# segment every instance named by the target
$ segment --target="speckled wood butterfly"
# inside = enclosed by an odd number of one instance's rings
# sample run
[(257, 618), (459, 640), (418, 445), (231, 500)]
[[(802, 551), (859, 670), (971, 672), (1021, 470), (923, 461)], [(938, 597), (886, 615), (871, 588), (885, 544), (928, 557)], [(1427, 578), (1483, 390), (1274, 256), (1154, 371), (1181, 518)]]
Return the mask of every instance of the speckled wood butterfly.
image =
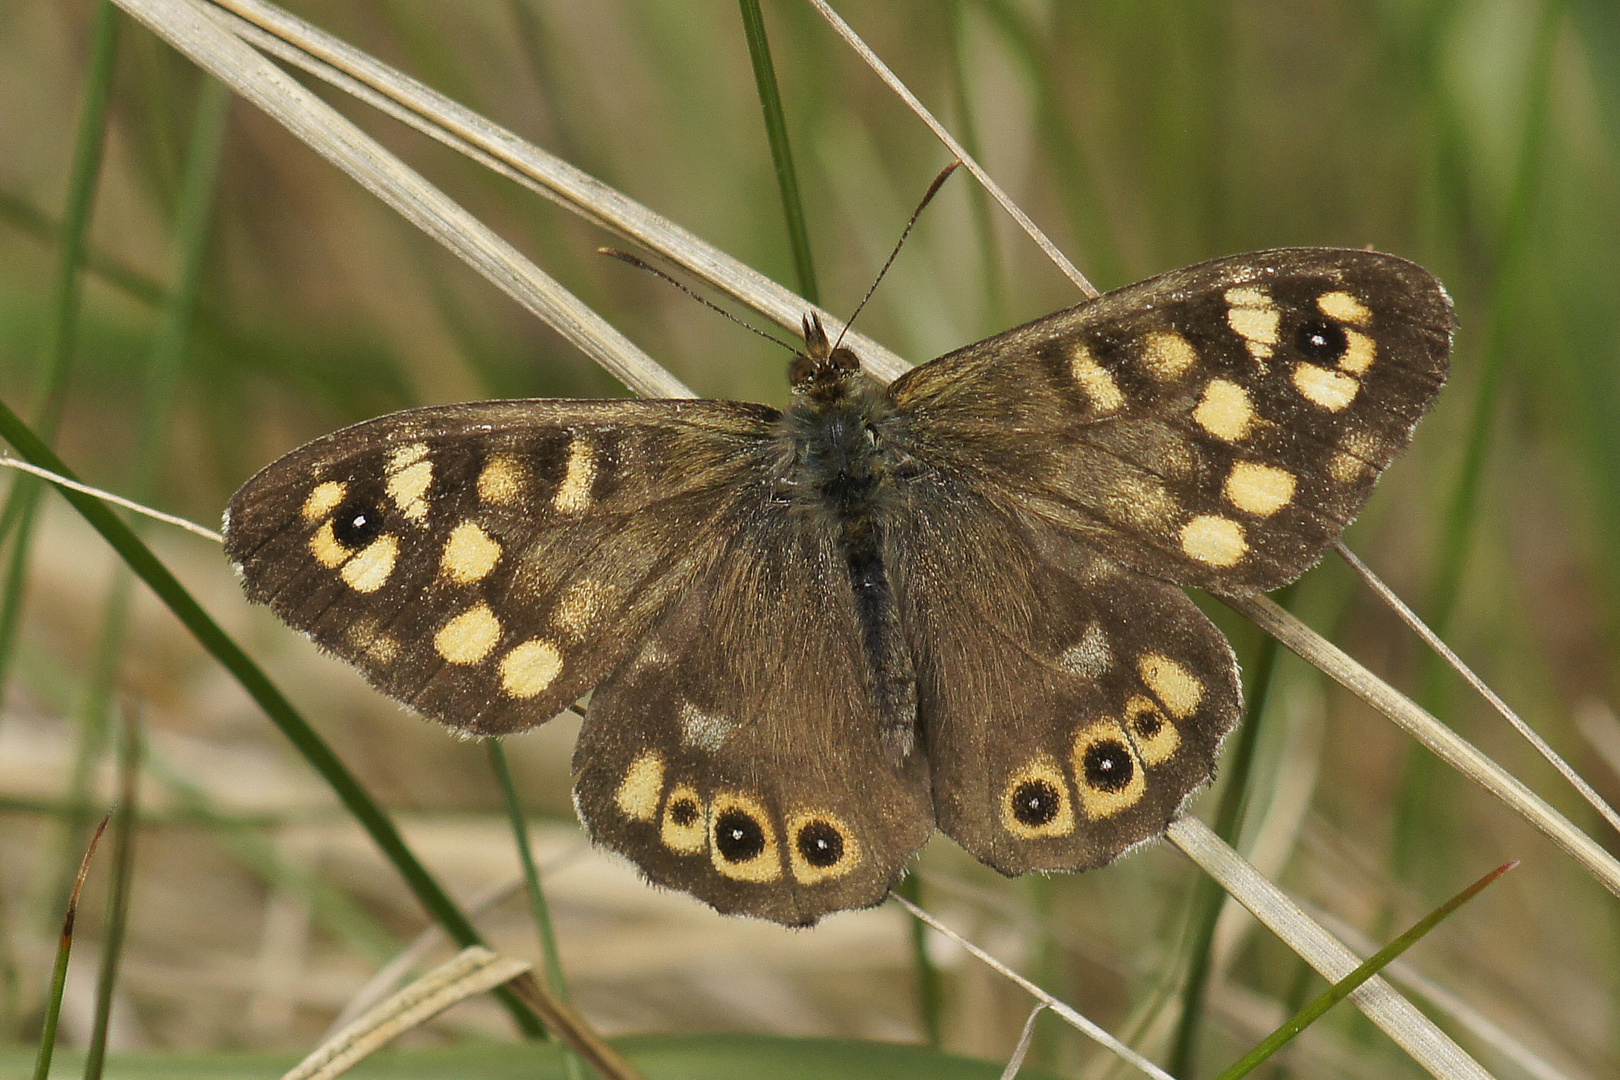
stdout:
[(876, 904), (936, 826), (1001, 873), (1094, 868), (1160, 832), (1210, 774), (1219, 745), (1240, 714), (1239, 676), (1229, 644), (1177, 586), (1241, 596), (1296, 579), (1349, 524), (1444, 382), (1454, 321), (1448, 296), (1427, 271), (1393, 256), (1361, 251), (1292, 248), (1214, 260), (1130, 286), (943, 356), (880, 388), (810, 320), (806, 352), (792, 363), (790, 410), (720, 400), (492, 401), (410, 410), (355, 425), (296, 449), (248, 481), (230, 502), (226, 546), (250, 597), (361, 670), (380, 690), (467, 734), (500, 736), (543, 722), (594, 688), (575, 755), (577, 810), (594, 839), (632, 859), (652, 881), (689, 892), (720, 910), (805, 925), (832, 911)]

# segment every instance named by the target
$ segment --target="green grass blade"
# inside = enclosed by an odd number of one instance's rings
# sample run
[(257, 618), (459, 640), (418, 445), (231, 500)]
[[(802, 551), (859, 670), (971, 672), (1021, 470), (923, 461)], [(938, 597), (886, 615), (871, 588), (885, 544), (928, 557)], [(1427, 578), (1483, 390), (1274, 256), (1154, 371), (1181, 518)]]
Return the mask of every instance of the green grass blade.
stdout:
[[(129, 527), (99, 500), (71, 489), (59, 488), (65, 499), (97, 530), (130, 569), (145, 582), (204, 648), (224, 666), (317, 771), (395, 867), (418, 900), (458, 945), (484, 944), (472, 925), (406, 844), (394, 823), (267, 675), (211, 617)], [(0, 433), (25, 460), (74, 480), (72, 472), (7, 405), (0, 401)], [(531, 1014), (503, 990), (497, 994), (526, 1033), (538, 1035), (542, 1029)]]
[(1498, 878), (1518, 865), (1516, 860), (1493, 870), (1441, 905), (1311, 1002), (1259, 1044), (1218, 1076), (1216, 1080), (1238, 1080), (1273, 1055), (1334, 1005), (1343, 1000), (1431, 931), (1442, 921)]
[[(1210, 877), (1201, 877), (1195, 885), (1188, 953), (1188, 969), (1182, 997), (1182, 1008), (1167, 1068), (1174, 1075), (1190, 1080), (1195, 1072), (1198, 1040), (1201, 1029), (1215, 930), (1228, 894)], [(1265, 710), (1281, 654), (1279, 641), (1265, 634), (1261, 639), (1246, 700), (1245, 714), (1237, 730), (1235, 745), (1226, 758), (1227, 779), (1215, 814), (1214, 832), (1230, 846), (1237, 847)], [(1277, 602), (1286, 606), (1293, 590), (1293, 585), (1277, 593)]]
[(807, 224), (793, 161), (786, 122), (761, 10), (757, 0), (739, 0), (743, 24), (776, 175), (800, 294), (811, 303), (819, 306), (820, 301)]
[[(570, 1000), (550, 912), (529, 839), (528, 826), (503, 744), (499, 739), (485, 739), (485, 746), (502, 793), (524, 877), (532, 915), (541, 948), (545, 988), (565, 1004)], [(564, 1052), (564, 1067), (569, 1080), (578, 1080), (583, 1074), (578, 1056), (569, 1050)]]
[[(47, 442), (53, 438), (64, 406), (68, 367), (74, 351), (79, 320), (83, 265), (89, 228), (105, 149), (111, 85), (117, 51), (118, 10), (110, 0), (104, 0), (97, 6), (86, 82), (69, 181), (47, 335), (33, 415)], [(4, 698), (11, 662), (15, 654), (18, 623), (22, 606), (32, 530), (40, 489), (38, 481), (20, 476), (14, 483), (0, 517), (0, 540), (15, 534), (0, 595), (0, 701)]]
[(47, 1080), (54, 1051), (79, 899), (95, 851), (113, 815), (113, 811), (108, 811), (94, 830), (83, 854), (73, 886), (68, 896), (50, 988), (46, 1001), (46, 1010), (32, 1080)]
[(122, 958), (127, 929), (135, 856), (135, 839), (139, 821), (138, 789), (144, 752), (142, 732), (138, 717), (127, 712), (118, 749), (119, 767), (119, 806), (114, 818), (113, 839), (113, 875), (97, 982), (93, 1023), (84, 1072), (85, 1080), (102, 1080), (114, 993)]

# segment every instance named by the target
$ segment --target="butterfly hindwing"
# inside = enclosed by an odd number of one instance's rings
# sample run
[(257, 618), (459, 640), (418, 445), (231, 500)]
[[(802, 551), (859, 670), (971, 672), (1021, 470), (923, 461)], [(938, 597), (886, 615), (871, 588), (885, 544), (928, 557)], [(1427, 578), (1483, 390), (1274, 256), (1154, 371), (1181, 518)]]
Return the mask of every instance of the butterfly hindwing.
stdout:
[(1193, 792), (1209, 780), (1219, 744), (1240, 715), (1236, 665), (1227, 641), (1178, 588), (1119, 565), (1033, 516), (1007, 514), (948, 475), (934, 472), (913, 480), (924, 495), (890, 521), (896, 592), (910, 636), (917, 644), (918, 696), (939, 827), (979, 859), (1008, 875), (1037, 870), (1078, 870), (1100, 865), (1161, 832)]
[(956, 471), (1002, 502), (1025, 504), (1122, 563), (1178, 583), (1236, 595), (1279, 587), (1310, 567), (1364, 505), (1380, 472), (1404, 446), (1444, 380), (1454, 319), (1448, 296), (1432, 275), (1403, 259), (1371, 252), (1328, 249), (1282, 249), (1215, 260), (1153, 278), (965, 348), (908, 373), (889, 390), (905, 418), (902, 439), (914, 454)]
[(691, 892), (723, 912), (749, 914), (791, 924), (807, 924), (832, 911), (874, 905), (883, 899), (906, 860), (933, 832), (925, 756), (919, 750), (896, 756), (883, 746), (881, 718), (868, 690), (867, 661), (845, 559), (816, 515), (767, 500), (748, 516), (714, 560), (651, 626), (636, 651), (593, 695), (575, 754), (577, 808), (594, 839), (630, 857), (652, 881)]
[(250, 596), (359, 669), (381, 690), (459, 729), (483, 735), (516, 731), (551, 718), (612, 670), (654, 616), (702, 563), (708, 535), (723, 531), (755, 484), (767, 451), (774, 410), (728, 402), (518, 401), (474, 403), (402, 412), (363, 423), (306, 444), (261, 471), (234, 496), (227, 519), (227, 550)]

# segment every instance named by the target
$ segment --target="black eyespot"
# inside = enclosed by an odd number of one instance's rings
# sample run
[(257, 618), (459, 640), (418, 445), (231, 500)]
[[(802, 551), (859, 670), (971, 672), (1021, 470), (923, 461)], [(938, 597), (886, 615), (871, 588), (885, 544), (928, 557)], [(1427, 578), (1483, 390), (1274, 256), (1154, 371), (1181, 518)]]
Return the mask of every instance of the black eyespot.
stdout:
[(382, 508), (375, 499), (355, 495), (338, 506), (333, 517), (333, 536), (344, 548), (353, 550), (365, 547), (382, 532), (385, 524)]
[(1096, 742), (1087, 748), (1083, 757), (1085, 781), (1094, 789), (1110, 793), (1124, 790), (1131, 783), (1135, 766), (1128, 750), (1121, 742), (1110, 739)]
[(697, 820), (699, 807), (694, 799), (682, 797), (674, 800), (669, 804), (668, 811), (670, 821), (678, 827), (689, 827)]
[(1050, 781), (1042, 779), (1033, 779), (1022, 782), (1012, 794), (1012, 814), (1024, 826), (1036, 827), (1048, 824), (1058, 815), (1062, 795)]
[(721, 856), (729, 862), (740, 863), (749, 861), (759, 856), (765, 847), (765, 835), (762, 827), (752, 816), (739, 809), (730, 809), (721, 814), (715, 824), (714, 830), (715, 844)]
[(1295, 344), (1299, 351), (1314, 360), (1323, 361), (1333, 361), (1342, 357), (1348, 349), (1348, 337), (1343, 328), (1337, 324), (1323, 319), (1308, 319), (1298, 328)]
[(814, 867), (825, 868), (835, 865), (843, 858), (845, 847), (843, 837), (837, 828), (824, 821), (811, 821), (799, 829), (796, 841), (798, 851), (805, 862)]
[(1151, 739), (1159, 733), (1163, 726), (1163, 721), (1156, 711), (1144, 709), (1132, 719), (1132, 728), (1136, 733), (1146, 739)]

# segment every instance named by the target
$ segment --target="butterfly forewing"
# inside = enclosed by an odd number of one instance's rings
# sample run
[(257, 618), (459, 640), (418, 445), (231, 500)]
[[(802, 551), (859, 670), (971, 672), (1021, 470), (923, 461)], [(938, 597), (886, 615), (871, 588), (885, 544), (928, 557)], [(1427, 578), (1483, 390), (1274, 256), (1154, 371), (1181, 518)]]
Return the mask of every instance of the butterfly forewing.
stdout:
[(593, 694), (575, 754), (576, 805), (593, 838), (629, 856), (653, 881), (688, 891), (724, 912), (751, 914), (790, 924), (807, 924), (832, 911), (877, 904), (933, 827), (924, 754), (895, 758), (882, 747), (880, 717), (867, 688), (866, 657), (844, 558), (815, 514), (769, 502), (743, 518), (716, 562), (677, 597), (645, 634), (635, 654)]
[(1454, 319), (1441, 284), (1420, 267), (1393, 256), (1359, 251), (1288, 249), (1214, 260), (1139, 283), (960, 350), (909, 373), (890, 388), (904, 418), (897, 437), (911, 452), (970, 479), (999, 502), (1027, 505), (1126, 565), (1172, 581), (1236, 595), (1278, 587), (1309, 568), (1363, 506), (1380, 472), (1404, 446), (1444, 380)]
[(521, 730), (554, 716), (611, 671), (660, 609), (707, 562), (742, 500), (756, 497), (775, 413), (763, 407), (726, 402), (520, 401), (477, 403), (408, 411), (354, 426), (301, 447), (256, 475), (233, 498), (227, 522), (227, 550), (250, 596), (359, 669), (381, 690), (454, 727), (485, 735)]

